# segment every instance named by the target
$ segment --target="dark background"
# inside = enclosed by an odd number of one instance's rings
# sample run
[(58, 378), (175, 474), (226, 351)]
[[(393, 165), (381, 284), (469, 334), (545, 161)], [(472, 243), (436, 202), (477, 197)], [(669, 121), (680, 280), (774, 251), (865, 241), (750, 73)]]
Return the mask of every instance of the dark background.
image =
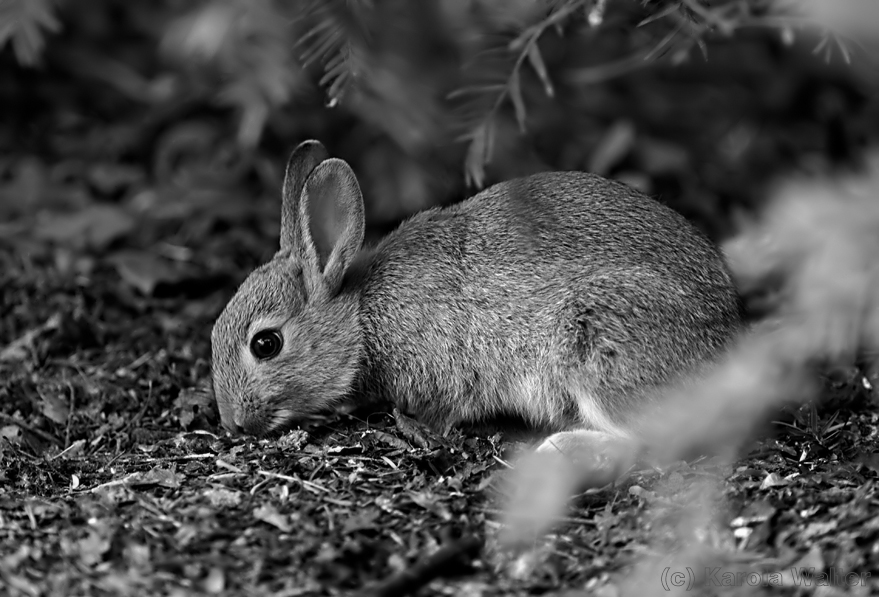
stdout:
[[(762, 0), (477, 0), (150, 1), (146, 2), (24, 0), (0, 3), (0, 531), (0, 588), (20, 595), (204, 593), (338, 594), (395, 577), (459, 538), (480, 538), (496, 527), (496, 481), (517, 444), (494, 437), (451, 437), (457, 450), (414, 448), (382, 413), (363, 419), (344, 417), (269, 442), (223, 436), (208, 388), (211, 325), (238, 283), (277, 249), (281, 171), (293, 146), (314, 137), (352, 165), (363, 188), (370, 236), (374, 239), (420, 208), (458, 201), (497, 181), (545, 170), (584, 169), (637, 186), (683, 213), (719, 242), (731, 237), (792, 176), (822, 181), (866, 171), (879, 129), (877, 53), (854, 33), (828, 34), (829, 23), (784, 11), (791, 3)], [(666, 469), (635, 471), (613, 488), (581, 497), (564, 527), (522, 574), (488, 543), (469, 566), (444, 568), (479, 595), (618, 591), (647, 546), (664, 554), (686, 545), (688, 556), (769, 571), (792, 565), (867, 571), (879, 536), (874, 487), (879, 453), (875, 395), (857, 371), (826, 378), (826, 401), (793, 409), (782, 425), (747, 449), (735, 467), (680, 463)], [(722, 525), (688, 543), (675, 522), (690, 503), (684, 480), (714, 478), (723, 498), (711, 501)], [(463, 594), (465, 585), (453, 580), (434, 583), (424, 594)], [(653, 488), (666, 485), (668, 501), (654, 499)]]

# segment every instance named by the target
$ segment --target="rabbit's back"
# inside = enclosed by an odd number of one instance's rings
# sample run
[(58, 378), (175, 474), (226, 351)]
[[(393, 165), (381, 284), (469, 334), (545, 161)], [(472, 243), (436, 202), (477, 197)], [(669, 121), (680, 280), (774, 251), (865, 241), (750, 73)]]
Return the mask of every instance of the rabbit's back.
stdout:
[(354, 283), (361, 294), (361, 313), (368, 363), (364, 387), (392, 399), (430, 423), (446, 425), (503, 414), (518, 414), (536, 424), (558, 429), (579, 425), (618, 430), (652, 387), (672, 382), (718, 356), (740, 324), (739, 302), (722, 257), (710, 242), (679, 214), (629, 187), (587, 173), (542, 173), (497, 185), (461, 203), (420, 213), (401, 225), (369, 253)]

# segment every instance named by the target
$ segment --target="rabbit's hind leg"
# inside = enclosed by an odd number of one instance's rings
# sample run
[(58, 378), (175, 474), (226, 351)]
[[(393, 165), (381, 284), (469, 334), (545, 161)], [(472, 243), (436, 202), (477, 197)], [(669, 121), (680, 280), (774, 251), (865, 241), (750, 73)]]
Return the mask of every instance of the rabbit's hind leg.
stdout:
[(537, 449), (518, 460), (511, 476), (504, 511), (503, 524), (498, 537), (499, 541), (508, 547), (518, 548), (527, 547), (551, 528), (566, 511), (571, 497), (584, 489), (602, 487), (615, 481), (633, 465), (638, 455), (637, 443), (631, 439), (596, 430), (578, 429), (555, 433), (547, 438)]
[(572, 483), (574, 491), (602, 487), (611, 483), (621, 476), (635, 463), (639, 450), (636, 442), (629, 438), (601, 431), (586, 429), (579, 429), (555, 433), (547, 438), (537, 447), (535, 456), (539, 459), (554, 458), (560, 461), (556, 464), (568, 470), (574, 476), (569, 478)]
[(556, 455), (564, 460), (576, 480), (572, 491), (602, 487), (614, 481), (633, 465), (639, 451), (639, 446), (633, 433), (633, 422), (636, 405), (640, 402), (634, 389), (629, 388), (613, 391), (594, 383), (594, 379), (607, 376), (609, 369), (601, 370), (591, 363), (568, 372), (563, 377), (563, 394), (568, 397), (569, 410), (568, 419), (562, 430), (547, 437), (536, 450), (537, 455)]

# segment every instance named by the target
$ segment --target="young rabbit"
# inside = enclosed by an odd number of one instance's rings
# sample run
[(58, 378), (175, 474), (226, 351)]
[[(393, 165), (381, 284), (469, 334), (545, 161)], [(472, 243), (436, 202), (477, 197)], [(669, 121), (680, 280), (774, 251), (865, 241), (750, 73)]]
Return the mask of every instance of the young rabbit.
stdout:
[[(212, 333), (214, 387), (222, 421), (227, 430), (262, 435), (369, 394), (391, 399), (400, 410), (437, 429), (504, 415), (519, 416), (536, 427), (557, 432), (545, 441), (541, 450), (574, 448), (604, 453), (637, 437), (636, 414), (657, 388), (683, 379), (720, 355), (740, 325), (739, 301), (722, 257), (711, 243), (679, 214), (625, 185), (582, 172), (544, 173), (498, 184), (461, 203), (416, 214), (372, 248), (364, 248), (364, 206), (357, 179), (346, 161), (329, 158), (322, 144), (310, 140), (297, 147), (288, 161), (283, 190), (280, 251), (246, 279), (217, 321)], [(616, 475), (628, 456), (607, 464), (606, 481)]]

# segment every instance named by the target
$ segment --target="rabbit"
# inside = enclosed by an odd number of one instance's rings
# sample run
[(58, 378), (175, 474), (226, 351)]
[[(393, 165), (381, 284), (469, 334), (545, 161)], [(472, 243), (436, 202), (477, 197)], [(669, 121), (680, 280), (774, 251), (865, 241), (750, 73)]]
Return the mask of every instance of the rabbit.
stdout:
[(319, 141), (305, 141), (292, 152), (283, 182), (280, 249), (272, 260), (253, 271), (230, 300), (212, 330), (213, 385), (222, 423), (227, 430), (262, 436), (369, 395), (390, 400), (403, 412), (437, 431), (510, 414), (550, 434), (537, 450), (599, 451), (598, 483), (614, 478), (631, 460), (638, 433), (638, 413), (662, 386), (680, 381), (720, 357), (742, 325), (741, 303), (722, 255), (703, 234), (674, 210), (623, 184), (582, 172), (542, 173), (497, 184), (460, 203), (417, 213), (372, 247), (364, 247), (364, 205), (357, 178), (345, 160), (330, 157)]

